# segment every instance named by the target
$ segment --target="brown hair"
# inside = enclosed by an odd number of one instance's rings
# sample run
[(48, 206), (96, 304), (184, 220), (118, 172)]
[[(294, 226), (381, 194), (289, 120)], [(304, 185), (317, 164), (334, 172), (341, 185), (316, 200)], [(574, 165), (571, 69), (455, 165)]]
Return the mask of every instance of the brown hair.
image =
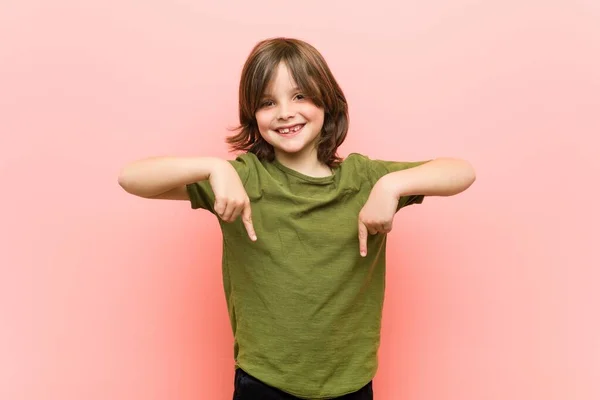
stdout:
[(239, 121), (238, 134), (228, 137), (227, 141), (233, 150), (252, 152), (260, 159), (273, 160), (275, 156), (273, 147), (262, 138), (258, 129), (255, 115), (260, 105), (260, 101), (280, 62), (284, 62), (304, 95), (312, 100), (316, 106), (324, 109), (324, 123), (317, 145), (317, 156), (319, 161), (331, 167), (337, 165), (342, 160), (337, 154), (337, 149), (344, 142), (348, 129), (348, 108), (345, 96), (321, 54), (311, 45), (301, 40), (288, 38), (274, 38), (261, 41), (255, 45), (244, 65), (239, 86)]

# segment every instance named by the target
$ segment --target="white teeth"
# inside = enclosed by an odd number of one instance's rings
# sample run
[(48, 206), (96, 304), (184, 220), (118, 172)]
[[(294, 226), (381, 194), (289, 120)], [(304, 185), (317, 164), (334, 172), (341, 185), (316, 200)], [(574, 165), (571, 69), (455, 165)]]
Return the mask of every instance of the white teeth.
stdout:
[(289, 133), (290, 131), (294, 132), (298, 131), (303, 126), (299, 125), (298, 125), (291, 128), (287, 128), (279, 129), (278, 131), (283, 134)]

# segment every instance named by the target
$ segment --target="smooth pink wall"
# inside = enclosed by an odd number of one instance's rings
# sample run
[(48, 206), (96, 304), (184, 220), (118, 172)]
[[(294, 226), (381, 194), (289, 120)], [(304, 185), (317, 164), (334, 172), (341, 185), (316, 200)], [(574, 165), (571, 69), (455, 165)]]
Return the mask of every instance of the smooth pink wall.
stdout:
[(321, 49), (347, 95), (351, 109), (351, 130), (341, 154), (359, 151), (378, 158), (412, 160), (448, 155), (466, 158), (476, 166), (479, 180), (466, 194), (453, 198), (431, 198), (398, 214), (390, 239), (388, 283), (380, 371), (374, 384), (378, 400), (594, 400), (599, 398), (600, 358), (598, 199), (600, 112), (600, 4), (596, 1), (368, 1), (255, 1), (251, 2), (95, 0), (2, 0), (0, 14), (0, 398), (8, 400), (110, 400), (231, 399), (233, 371), (231, 337), (221, 285), (219, 224), (207, 213), (191, 211), (186, 203), (152, 202), (128, 196), (117, 186), (117, 174), (124, 162), (151, 155), (227, 155), (223, 138), (236, 123), (238, 77), (245, 58), (257, 40), (280, 35), (303, 38)]

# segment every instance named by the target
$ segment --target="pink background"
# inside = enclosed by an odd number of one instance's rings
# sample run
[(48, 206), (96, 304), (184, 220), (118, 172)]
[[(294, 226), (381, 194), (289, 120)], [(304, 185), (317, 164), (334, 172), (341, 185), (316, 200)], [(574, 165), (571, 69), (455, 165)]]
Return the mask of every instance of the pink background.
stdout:
[(340, 153), (359, 151), (376, 158), (414, 160), (439, 156), (465, 157), (477, 167), (478, 181), (467, 193), (453, 198), (431, 198), (398, 214), (390, 239), (388, 285), (380, 359), (382, 365), (375, 381), (376, 399), (437, 400), (579, 400), (600, 398), (600, 330), (598, 168), (600, 121), (600, 4), (596, 1), (373, 1), (354, 5), (350, 1), (246, 2), (100, 0), (3, 0), (0, 6), (0, 324), (0, 399), (14, 400), (230, 399), (233, 386), (232, 341), (221, 284), (218, 224), (209, 213), (191, 211), (186, 203), (149, 201), (128, 196), (117, 185), (117, 172), (125, 162), (146, 156), (168, 154), (229, 156), (223, 138), (237, 121), (237, 86), (241, 67), (252, 46), (262, 38), (284, 35), (305, 39), (321, 50), (347, 95), (351, 110), (351, 132)]

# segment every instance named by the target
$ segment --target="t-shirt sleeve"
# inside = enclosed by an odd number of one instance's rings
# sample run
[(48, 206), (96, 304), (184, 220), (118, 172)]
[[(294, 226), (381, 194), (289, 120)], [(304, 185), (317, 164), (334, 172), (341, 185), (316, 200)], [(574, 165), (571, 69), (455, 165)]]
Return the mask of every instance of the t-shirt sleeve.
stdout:
[[(416, 167), (431, 160), (423, 161), (409, 161), (405, 162), (399, 161), (389, 161), (366, 158), (367, 168), (373, 185), (382, 177), (387, 174), (398, 171)], [(397, 209), (398, 210), (409, 205), (416, 204), (421, 204), (423, 201), (425, 196), (416, 194), (414, 195), (404, 196), (400, 198)]]
[[(186, 185), (187, 192), (189, 197), (192, 209), (199, 209), (199, 208), (207, 210), (214, 214), (215, 214), (214, 208), (215, 196), (211, 186), (209, 180), (205, 180)], [(247, 161), (242, 155), (233, 160), (227, 160), (236, 170), (243, 184), (245, 184), (248, 178), (249, 172), (249, 167)]]

